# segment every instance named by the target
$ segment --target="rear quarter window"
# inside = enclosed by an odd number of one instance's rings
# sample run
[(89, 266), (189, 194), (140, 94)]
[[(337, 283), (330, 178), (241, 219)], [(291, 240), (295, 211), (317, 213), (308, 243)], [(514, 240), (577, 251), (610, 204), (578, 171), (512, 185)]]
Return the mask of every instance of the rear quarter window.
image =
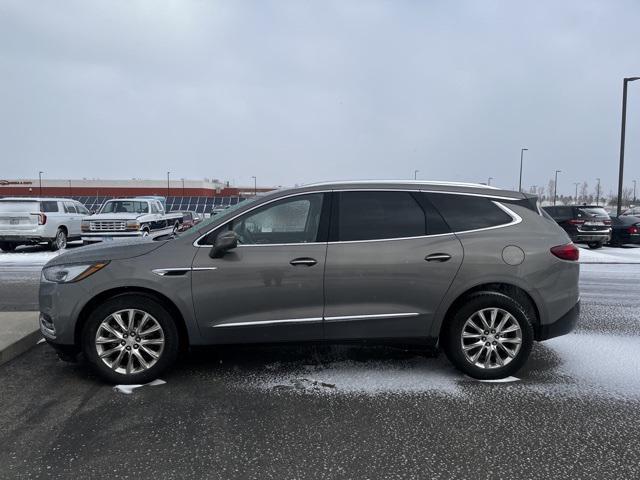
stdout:
[(59, 210), (58, 206), (58, 202), (54, 201), (41, 201), (40, 204), (40, 208), (41, 212), (49, 213), (54, 212), (58, 212)]
[(466, 231), (499, 226), (513, 222), (513, 218), (488, 198), (464, 195), (431, 193), (427, 197), (439, 211), (451, 229), (455, 232)]

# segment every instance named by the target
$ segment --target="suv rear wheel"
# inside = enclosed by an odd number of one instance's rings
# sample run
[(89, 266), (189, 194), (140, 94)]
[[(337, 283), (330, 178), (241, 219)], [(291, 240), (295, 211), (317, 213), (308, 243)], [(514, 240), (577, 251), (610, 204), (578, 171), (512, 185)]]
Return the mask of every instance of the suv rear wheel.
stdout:
[(54, 238), (49, 244), (50, 250), (55, 251), (65, 249), (67, 245), (67, 235), (64, 229), (59, 227)]
[(119, 296), (106, 301), (92, 312), (83, 328), (82, 339), (82, 348), (86, 359), (96, 372), (107, 381), (119, 384), (134, 384), (147, 383), (157, 378), (177, 357), (179, 341), (177, 329), (169, 313), (159, 302), (145, 295), (129, 294)]
[(533, 342), (533, 332), (532, 323), (526, 308), (518, 301), (502, 293), (488, 291), (473, 294), (466, 298), (464, 303), (454, 314), (443, 333), (443, 347), (448, 358), (460, 371), (474, 378), (486, 380), (503, 378), (512, 375), (521, 368), (529, 356)]

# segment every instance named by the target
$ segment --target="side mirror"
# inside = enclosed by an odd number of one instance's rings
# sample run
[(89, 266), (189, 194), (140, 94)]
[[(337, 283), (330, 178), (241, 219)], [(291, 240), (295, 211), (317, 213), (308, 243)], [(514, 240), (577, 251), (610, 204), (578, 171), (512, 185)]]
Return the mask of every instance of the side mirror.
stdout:
[(225, 255), (228, 251), (237, 247), (238, 245), (238, 238), (237, 234), (233, 231), (229, 231), (218, 235), (209, 253), (210, 258), (219, 258)]

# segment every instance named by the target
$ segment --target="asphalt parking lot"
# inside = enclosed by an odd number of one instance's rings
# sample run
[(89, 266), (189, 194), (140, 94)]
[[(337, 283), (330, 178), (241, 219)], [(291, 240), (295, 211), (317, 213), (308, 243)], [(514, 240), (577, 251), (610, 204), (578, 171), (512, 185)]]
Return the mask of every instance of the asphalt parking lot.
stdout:
[[(458, 374), (443, 356), (431, 359), (413, 352), (380, 347), (340, 346), (275, 347), (235, 347), (202, 351), (186, 357), (162, 378), (166, 384), (141, 387), (126, 395), (95, 378), (84, 366), (60, 362), (49, 347), (41, 345), (0, 368), (0, 478), (70, 478), (74, 476), (194, 478), (640, 478), (640, 447), (636, 444), (640, 423), (640, 317), (637, 306), (640, 293), (640, 265), (606, 263), (583, 266), (581, 284), (583, 307), (579, 328), (573, 334), (536, 345), (527, 366), (508, 382), (482, 383)], [(22, 300), (15, 295), (36, 282), (40, 271), (36, 267), (18, 266), (10, 275), (2, 268), (0, 298), (13, 299), (15, 310), (34, 300), (25, 293)], [(24, 275), (25, 279), (11, 283), (4, 279)]]

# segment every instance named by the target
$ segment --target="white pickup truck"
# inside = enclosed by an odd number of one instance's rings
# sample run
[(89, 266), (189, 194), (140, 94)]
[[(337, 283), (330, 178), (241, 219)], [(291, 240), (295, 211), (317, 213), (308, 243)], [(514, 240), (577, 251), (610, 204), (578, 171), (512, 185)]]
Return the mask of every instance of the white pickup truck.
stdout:
[(81, 228), (83, 242), (87, 244), (104, 241), (124, 239), (176, 232), (180, 229), (184, 217), (180, 212), (172, 213), (166, 213), (163, 204), (156, 198), (133, 197), (109, 200), (103, 204), (99, 212), (82, 220)]

